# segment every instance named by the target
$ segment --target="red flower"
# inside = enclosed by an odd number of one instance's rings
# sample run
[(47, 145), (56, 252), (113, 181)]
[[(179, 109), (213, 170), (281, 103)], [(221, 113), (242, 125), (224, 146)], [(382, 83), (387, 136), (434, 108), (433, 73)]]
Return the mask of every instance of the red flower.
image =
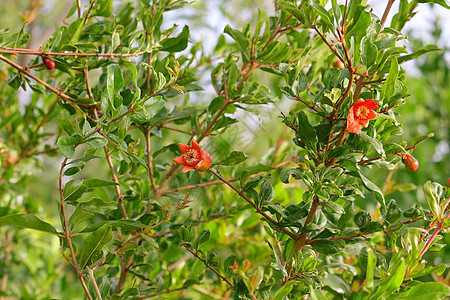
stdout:
[(369, 123), (369, 120), (375, 118), (378, 114), (372, 110), (374, 109), (378, 109), (378, 107), (374, 100), (370, 99), (365, 101), (361, 98), (359, 98), (350, 109), (347, 119), (347, 131), (359, 134), (362, 126), (367, 127)]
[(185, 166), (182, 171), (184, 173), (189, 171), (195, 169), (199, 171), (204, 171), (210, 168), (212, 160), (210, 154), (199, 146), (195, 140), (192, 140), (192, 146), (187, 145), (179, 143), (179, 146), (182, 152), (182, 155), (172, 160), (181, 165)]

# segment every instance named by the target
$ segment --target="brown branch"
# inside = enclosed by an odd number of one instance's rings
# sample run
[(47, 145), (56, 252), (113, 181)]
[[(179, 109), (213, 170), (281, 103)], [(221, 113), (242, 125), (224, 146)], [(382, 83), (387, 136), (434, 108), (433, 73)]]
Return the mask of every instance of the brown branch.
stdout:
[(381, 37), (382, 33), (381, 33), (383, 29), (388, 16), (390, 10), (392, 6), (395, 1), (396, 0), (388, 0), (388, 2), (387, 4), (381, 20), (380, 23), (381, 27), (380, 28), (380, 32), (377, 38), (378, 40)]
[(140, 51), (132, 53), (83, 53), (75, 52), (77, 53), (61, 52), (47, 52), (40, 50), (25, 49), (19, 48), (0, 47), (0, 53), (5, 54), (11, 54), (15, 55), (20, 54), (28, 55), (47, 56), (62, 56), (85, 57), (128, 57), (139, 56), (148, 52), (146, 51)]
[(92, 296), (91, 296), (87, 287), (84, 281), (82, 271), (79, 266), (76, 257), (74, 249), (72, 242), (72, 238), (67, 221), (67, 218), (65, 210), (64, 194), (64, 190), (62, 178), (64, 173), (64, 169), (67, 163), (68, 159), (69, 158), (65, 158), (62, 163), (59, 174), (59, 189), (60, 203), (62, 218), (62, 225), (64, 232), (64, 236), (67, 242), (71, 256), (72, 265), (77, 273), (80, 281), (88, 299), (92, 300)]
[(95, 278), (93, 270), (88, 267), (87, 268), (87, 272), (89, 276), (94, 287), (94, 289), (96, 293), (99, 300), (102, 300), (102, 297), (98, 286)]
[[(304, 228), (312, 222), (319, 205), (319, 199), (316, 194), (315, 196), (314, 194), (310, 210), (309, 211), (303, 227)], [(306, 232), (301, 235), (300, 235), (296, 241), (296, 244), (293, 253), (293, 255), (299, 251), (301, 251), (304, 246), (305, 246), (307, 238), (307, 232)], [(287, 273), (290, 274), (292, 270), (294, 257), (292, 257), (290, 261), (289, 262), (287, 269)]]
[(149, 178), (154, 194), (155, 195), (159, 195), (159, 190), (156, 184), (154, 176), (153, 167), (153, 163), (151, 147), (151, 137), (150, 139), (151, 133), (151, 127), (149, 126), (146, 130), (146, 136), (147, 156), (147, 163)]
[[(359, 237), (363, 236), (367, 234), (373, 234), (373, 233), (382, 231), (386, 232), (390, 231), (394, 231), (400, 228), (401, 226), (423, 220), (423, 219), (433, 217), (433, 213), (430, 213), (425, 215), (404, 221), (398, 224), (394, 224), (390, 226), (383, 230), (367, 233), (358, 232), (350, 235), (329, 238), (329, 240), (345, 240)], [(318, 240), (313, 240), (308, 242), (306, 243), (308, 244), (313, 244)]]
[(324, 36), (318, 29), (316, 25), (313, 25), (312, 27), (317, 33), (321, 38), (322, 40), (329, 48), (333, 53), (334, 55), (338, 57), (338, 59), (344, 63), (345, 63), (345, 61), (343, 57), (338, 53), (334, 46), (329, 43)]
[(298, 101), (302, 103), (310, 108), (316, 112), (319, 112), (319, 110), (316, 106), (315, 104), (310, 104), (304, 100), (297, 94), (296, 96), (295, 94), (296, 101)]
[(114, 185), (116, 195), (118, 199), (118, 204), (124, 219), (129, 219), (128, 215), (123, 202), (123, 197), (121, 194), (119, 182), (118, 178), (116, 174), (112, 160), (107, 146), (103, 147), (105, 154), (105, 155), (110, 171), (112, 178), (116, 185)]
[(205, 266), (211, 270), (217, 275), (230, 286), (233, 287), (233, 284), (224, 276), (219, 273), (216, 269), (211, 266), (205, 261), (195, 252), (191, 249), (185, 245), (182, 246), (198, 259), (202, 262), (203, 262)]
[(159, 128), (164, 128), (169, 130), (178, 132), (190, 135), (192, 135), (192, 132), (187, 131), (172, 127), (166, 126), (165, 124), (162, 124), (155, 126)]
[(78, 104), (75, 104), (75, 99), (65, 94), (59, 90), (53, 87), (47, 83), (31, 73), (26, 70), (22, 67), (16, 63), (1, 55), (0, 54), (0, 59), (11, 65), (11, 66), (15, 68), (20, 72), (35, 80), (36, 81), (41, 84), (49, 90), (65, 100), (72, 103), (75, 109), (76, 109), (86, 116), (92, 120), (92, 121), (97, 122), (96, 120), (91, 117), (87, 113), (82, 110)]

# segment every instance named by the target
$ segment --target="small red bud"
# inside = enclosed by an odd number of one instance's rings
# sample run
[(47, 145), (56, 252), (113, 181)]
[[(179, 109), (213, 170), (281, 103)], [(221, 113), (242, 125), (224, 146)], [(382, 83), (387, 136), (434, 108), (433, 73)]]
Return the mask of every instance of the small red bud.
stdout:
[(447, 181), (447, 187), (449, 187), (450, 189), (450, 178), (448, 178)]
[(333, 66), (336, 68), (342, 69), (346, 68), (345, 67), (344, 63), (340, 60), (336, 60)]
[(11, 155), (8, 155), (5, 160), (6, 167), (8, 167), (12, 164), (15, 164), (16, 162), (16, 157)]
[(42, 58), (44, 64), (46, 67), (46, 68), (50, 70), (55, 68), (55, 63), (52, 59), (45, 57)]
[(403, 155), (402, 157), (402, 161), (405, 165), (406, 169), (410, 171), (415, 171), (418, 169), (419, 165), (419, 163), (417, 159), (410, 155)]

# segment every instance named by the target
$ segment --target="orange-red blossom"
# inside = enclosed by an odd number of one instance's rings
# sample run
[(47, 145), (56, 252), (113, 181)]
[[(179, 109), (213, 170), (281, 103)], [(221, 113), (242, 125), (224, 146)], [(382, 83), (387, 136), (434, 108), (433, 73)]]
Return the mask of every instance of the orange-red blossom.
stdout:
[(378, 106), (373, 99), (369, 99), (365, 101), (361, 98), (359, 98), (350, 109), (349, 113), (347, 117), (347, 130), (350, 132), (360, 134), (362, 126), (367, 127), (369, 123), (369, 120), (375, 118), (378, 114), (372, 109), (378, 109)]
[(212, 160), (208, 152), (201, 148), (198, 143), (194, 140), (192, 140), (192, 146), (187, 145), (179, 143), (179, 146), (182, 152), (182, 155), (172, 160), (180, 165), (184, 165), (182, 172), (184, 173), (189, 171), (195, 169), (199, 171), (204, 171), (209, 169), (211, 165)]

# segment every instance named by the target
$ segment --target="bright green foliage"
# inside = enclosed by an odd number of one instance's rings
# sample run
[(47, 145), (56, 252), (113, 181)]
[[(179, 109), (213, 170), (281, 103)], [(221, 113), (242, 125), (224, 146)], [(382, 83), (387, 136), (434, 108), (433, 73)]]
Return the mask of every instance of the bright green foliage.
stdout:
[[(163, 297), (170, 299), (409, 299), (440, 299), (450, 295), (448, 261), (450, 188), (445, 186), (448, 157), (433, 165), (431, 153), (448, 138), (449, 73), (443, 49), (412, 39), (413, 51), (403, 46), (404, 26), (426, 2), (448, 10), (446, 1), (400, 0), (398, 7), (385, 7), (394, 14), (391, 23), (373, 13), (364, 0), (276, 1), (266, 12), (262, 10), (243, 23), (220, 3), (224, 15), (235, 17), (212, 46), (211, 40), (196, 42), (197, 34), (209, 26), (197, 15), (184, 25), (184, 17), (192, 10), (198, 12), (212, 4), (170, 0), (134, 1), (74, 1), (64, 23), (36, 48), (33, 31), (27, 24), (0, 30), (0, 90), (2, 105), (0, 112), (0, 253), (0, 297), (28, 299), (141, 299)], [(190, 144), (194, 138), (212, 157), (212, 167), (203, 173), (193, 169), (185, 174), (173, 160), (181, 155), (179, 144)], [(369, 119), (358, 135), (347, 130), (349, 110), (358, 99), (375, 100), (377, 117)], [(419, 80), (409, 77), (402, 64), (426, 56), (419, 66), (425, 77)], [(404, 169), (401, 155), (413, 155), (421, 162), (416, 174)], [(43, 58), (54, 60), (56, 67), (50, 71), (41, 63)], [(35, 3), (24, 19), (36, 17), (39, 6)], [(354, 112), (354, 118), (364, 119), (365, 110)], [(241, 1), (244, 8), (253, 7), (254, 2)], [(436, 25), (434, 39), (441, 35)], [(414, 108), (405, 104), (413, 100)]]

